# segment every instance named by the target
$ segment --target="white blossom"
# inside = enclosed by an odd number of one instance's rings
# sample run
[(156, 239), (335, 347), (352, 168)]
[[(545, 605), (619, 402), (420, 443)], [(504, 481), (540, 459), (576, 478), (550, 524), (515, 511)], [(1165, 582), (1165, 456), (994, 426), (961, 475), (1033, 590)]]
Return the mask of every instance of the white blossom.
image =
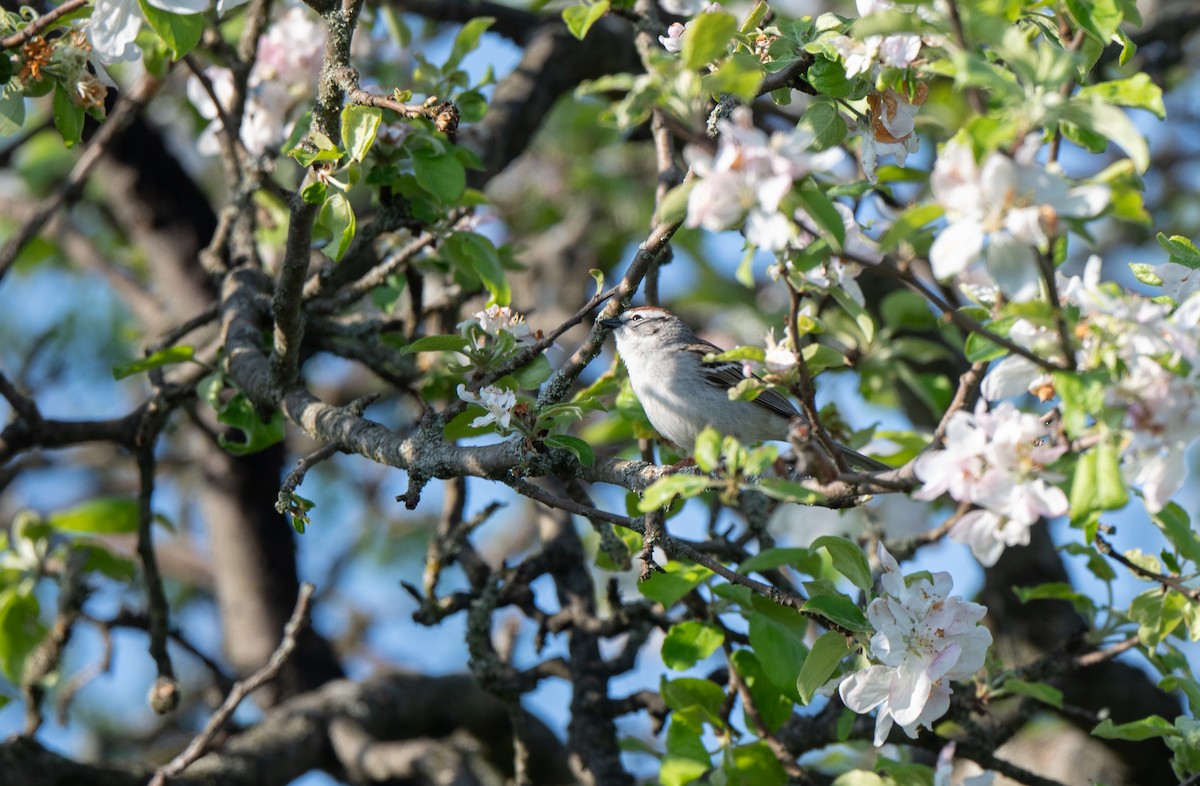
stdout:
[[(137, 60), (141, 58), (141, 50), (134, 42), (141, 28), (143, 18), (137, 0), (95, 0), (92, 15), (86, 26), (88, 38), (101, 63), (106, 65), (117, 62)], [(201, 13), (210, 7), (212, 0), (146, 0), (151, 6), (170, 13), (184, 15)]]
[(535, 339), (523, 315), (506, 306), (493, 304), (484, 310), (475, 313), (468, 319), (458, 323), (457, 327), (465, 336), (469, 335), (472, 325), (484, 334), (475, 338), (476, 347), (481, 347), (486, 337), (498, 338), (502, 332), (511, 335), (518, 345), (535, 343)]
[(785, 331), (785, 338), (776, 344), (774, 336), (773, 328), (765, 338), (766, 347), (764, 364), (770, 373), (782, 373), (796, 367), (796, 360), (791, 341), (790, 331)]
[(970, 678), (982, 665), (993, 636), (979, 622), (987, 612), (983, 606), (948, 595), (954, 584), (949, 573), (941, 572), (907, 583), (895, 560), (881, 544), (878, 554), (884, 569), (881, 579), (883, 594), (871, 602), (866, 615), (876, 631), (870, 641), (870, 657), (878, 662), (845, 678), (839, 686), (839, 695), (850, 710), (862, 714), (878, 709), (874, 739), (876, 747), (883, 745), (894, 723), (900, 725), (910, 737), (915, 737), (918, 726), (928, 727), (949, 709), (950, 681)]
[(459, 384), (457, 388), (457, 394), (460, 399), (468, 403), (478, 404), (487, 410), (486, 414), (475, 418), (470, 424), (472, 428), (483, 428), (495, 422), (502, 430), (509, 430), (511, 422), (512, 411), (516, 404), (516, 397), (513, 391), (500, 389), (494, 386), (486, 386), (477, 393), (467, 391), (465, 384)]
[(948, 425), (944, 449), (927, 452), (918, 459), (914, 468), (917, 476), (925, 484), (913, 496), (920, 499), (933, 499), (947, 492), (955, 501), (972, 503), (980, 508), (961, 517), (950, 530), (951, 539), (968, 544), (977, 559), (985, 566), (993, 565), (1007, 546), (1028, 544), (1030, 527), (1042, 517), (1057, 517), (1068, 512), (1068, 500), (1063, 490), (1048, 482), (1044, 468), (1059, 458), (1066, 449), (1064, 445), (1044, 443), (1046, 428), (1037, 416), (1022, 412), (1006, 402), (991, 412), (984, 410), (982, 401), (974, 413), (956, 411)]
[(1082, 218), (1096, 216), (1108, 203), (1109, 191), (1105, 186), (1069, 187), (1064, 179), (1033, 162), (1040, 139), (1031, 136), (1015, 160), (993, 151), (980, 167), (969, 145), (953, 139), (945, 145), (931, 176), (931, 187), (936, 200), (945, 207), (948, 225), (936, 238), (929, 253), (934, 275), (940, 280), (951, 278), (982, 258), (989, 273), (1004, 294), (1017, 301), (1030, 300), (1038, 295), (1041, 278), (1037, 250), (1047, 250), (1050, 236), (1056, 229), (1059, 217)]

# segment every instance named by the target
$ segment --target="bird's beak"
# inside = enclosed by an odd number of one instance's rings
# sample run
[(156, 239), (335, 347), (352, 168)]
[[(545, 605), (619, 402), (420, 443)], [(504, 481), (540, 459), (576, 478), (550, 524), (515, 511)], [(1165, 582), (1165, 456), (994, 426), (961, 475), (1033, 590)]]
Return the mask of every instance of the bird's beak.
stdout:
[(621, 326), (621, 322), (619, 318), (607, 318), (609, 319), (600, 320), (599, 324), (611, 330), (615, 330)]

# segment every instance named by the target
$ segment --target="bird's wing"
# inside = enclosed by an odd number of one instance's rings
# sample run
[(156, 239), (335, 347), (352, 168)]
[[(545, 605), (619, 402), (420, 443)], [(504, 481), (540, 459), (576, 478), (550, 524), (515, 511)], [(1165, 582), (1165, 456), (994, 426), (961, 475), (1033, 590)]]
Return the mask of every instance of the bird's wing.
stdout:
[[(700, 356), (704, 380), (715, 387), (727, 390), (737, 385), (745, 379), (742, 363), (734, 361), (703, 361), (704, 357), (709, 354), (721, 354), (723, 350), (707, 341), (698, 340), (686, 349)], [(799, 414), (788, 399), (773, 389), (767, 389), (754, 399), (752, 403), (762, 406), (787, 419), (795, 418)]]

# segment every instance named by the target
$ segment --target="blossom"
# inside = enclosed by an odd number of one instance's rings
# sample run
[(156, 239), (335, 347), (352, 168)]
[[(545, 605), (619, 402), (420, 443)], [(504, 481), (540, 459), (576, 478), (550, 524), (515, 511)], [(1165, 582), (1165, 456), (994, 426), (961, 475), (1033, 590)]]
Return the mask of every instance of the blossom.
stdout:
[(883, 594), (869, 604), (866, 616), (876, 631), (870, 641), (870, 657), (878, 662), (843, 679), (838, 691), (846, 707), (862, 715), (878, 708), (874, 739), (876, 747), (883, 745), (894, 723), (900, 725), (910, 737), (915, 737), (918, 726), (928, 727), (948, 710), (951, 691), (948, 681), (967, 679), (982, 667), (992, 636), (988, 629), (977, 624), (987, 612), (984, 606), (947, 595), (954, 585), (949, 572), (938, 572), (907, 584), (894, 557), (880, 544), (879, 557), (884, 569), (881, 579)]
[(1070, 187), (1062, 177), (1032, 162), (1041, 140), (1031, 136), (1014, 159), (993, 151), (980, 167), (969, 145), (952, 139), (942, 150), (930, 179), (934, 197), (945, 207), (948, 225), (934, 241), (929, 254), (934, 274), (940, 281), (958, 274), (980, 258), (1003, 293), (1016, 301), (1030, 300), (1039, 293), (1040, 273), (1036, 249), (1045, 251), (1061, 217), (1082, 218), (1095, 216), (1108, 204), (1109, 192), (1105, 186)]
[(512, 411), (516, 404), (516, 397), (513, 391), (500, 389), (494, 386), (486, 386), (477, 393), (467, 391), (465, 384), (458, 384), (457, 389), (457, 396), (465, 402), (479, 405), (488, 411), (485, 414), (474, 419), (470, 424), (472, 428), (483, 428), (495, 422), (502, 430), (509, 430), (511, 422)]
[[(1053, 377), (1041, 366), (1024, 356), (1013, 354), (1002, 359), (992, 366), (981, 385), (981, 394), (990, 402), (1028, 392), (1033, 394), (1043, 401), (1047, 401), (1054, 396)], [(1060, 360), (1059, 339), (1055, 332), (1024, 319), (1018, 319), (1010, 329), (1009, 338), (1018, 345), (1048, 359)]]
[(515, 339), (517, 344), (532, 344), (535, 340), (523, 315), (513, 311), (510, 307), (493, 304), (486, 309), (475, 313), (468, 319), (458, 323), (457, 327), (465, 337), (469, 335), (473, 327), (483, 334), (475, 336), (475, 347), (482, 347), (488, 337), (495, 339), (500, 337), (501, 333), (507, 333)]
[(751, 110), (738, 106), (731, 119), (719, 121), (720, 139), (715, 157), (693, 146), (685, 149), (685, 157), (701, 179), (688, 196), (687, 225), (717, 231), (729, 228), (745, 217), (749, 235), (769, 248), (779, 249), (786, 245), (791, 235), (780, 236), (777, 216), (779, 203), (792, 187), (794, 180), (809, 174), (813, 159), (805, 152), (813, 140), (812, 134), (803, 131), (777, 132), (769, 137), (753, 126)]
[[(240, 133), (241, 140), (251, 154), (260, 155), (282, 142), (290, 130), (292, 110), (308, 96), (316, 82), (325, 46), (325, 29), (300, 6), (287, 9), (258, 40), (258, 55), (247, 82), (247, 93)], [(208, 156), (220, 152), (219, 135), (222, 129), (221, 113), (200, 80), (194, 76), (187, 85), (188, 98), (202, 117), (211, 121), (198, 139), (198, 150)], [(214, 66), (206, 69), (205, 73), (222, 108), (228, 110), (233, 104), (234, 88), (232, 71)]]
[(770, 373), (780, 373), (788, 371), (796, 366), (796, 360), (791, 339), (790, 330), (786, 330), (784, 339), (777, 343), (774, 338), (774, 331), (772, 328), (765, 338), (766, 347), (764, 360), (764, 364)]
[(1007, 546), (1028, 545), (1030, 528), (1042, 517), (1057, 517), (1068, 512), (1068, 500), (1063, 491), (1047, 481), (1044, 468), (1058, 459), (1066, 450), (1065, 445), (1044, 443), (1046, 428), (1039, 417), (1019, 410), (1007, 403), (988, 413), (981, 403), (974, 413), (956, 412), (948, 425), (945, 449), (927, 452), (917, 460), (914, 470), (924, 485), (913, 495), (920, 499), (932, 499), (946, 492), (956, 501), (973, 503), (981, 508), (961, 517), (950, 530), (951, 539), (967, 544), (976, 558), (985, 566), (993, 565)]
[[(954, 767), (954, 756), (956, 748), (956, 743), (951, 741), (941, 749), (938, 755), (934, 776), (933, 786), (951, 786)], [(995, 772), (989, 770), (978, 774), (965, 777), (961, 782), (961, 786), (993, 786)]]
[(658, 39), (662, 45), (668, 52), (677, 53), (682, 50), (682, 36), (686, 29), (685, 25), (678, 22), (671, 24), (668, 28), (667, 36), (658, 36)]
[[(860, 41), (844, 35), (833, 36), (829, 41), (841, 58), (848, 78), (852, 78), (860, 74), (867, 74), (877, 62), (887, 67), (906, 68), (914, 62), (919, 54), (922, 43), (921, 37), (914, 34), (897, 34), (888, 36), (870, 35)], [(894, 5), (888, 0), (856, 0), (856, 7), (861, 18), (876, 12), (891, 9)]]
[(867, 98), (870, 109), (870, 133), (863, 135), (861, 150), (863, 171), (869, 180), (875, 181), (876, 160), (882, 155), (895, 155), (898, 165), (904, 166), (908, 154), (919, 150), (919, 140), (915, 135), (915, 115), (928, 97), (928, 86), (924, 83), (918, 83), (914, 95), (910, 98), (890, 88), (883, 93), (871, 92)]
[[(141, 28), (142, 19), (137, 0), (95, 0), (91, 18), (87, 24), (87, 36), (101, 62), (106, 65), (115, 62), (139, 60), (142, 52), (134, 42)], [(170, 13), (185, 15), (201, 13), (210, 7), (212, 0), (146, 0), (151, 6)]]
[(1166, 262), (1156, 267), (1154, 271), (1162, 282), (1163, 293), (1177, 302), (1181, 303), (1200, 290), (1200, 270), (1172, 262)]

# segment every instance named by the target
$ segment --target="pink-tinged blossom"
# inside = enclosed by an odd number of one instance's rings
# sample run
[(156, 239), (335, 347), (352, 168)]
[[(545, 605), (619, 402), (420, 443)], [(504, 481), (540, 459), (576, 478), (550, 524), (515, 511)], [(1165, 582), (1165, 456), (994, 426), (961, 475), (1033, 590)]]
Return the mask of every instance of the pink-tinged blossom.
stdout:
[(494, 423), (503, 431), (507, 431), (511, 424), (512, 411), (516, 404), (516, 397), (513, 391), (505, 390), (492, 386), (485, 387), (477, 393), (467, 391), (465, 384), (458, 384), (457, 389), (457, 395), (462, 401), (479, 405), (488, 411), (485, 414), (474, 419), (470, 424), (472, 428), (482, 428)]
[(914, 470), (925, 485), (913, 495), (919, 499), (932, 499), (946, 493), (959, 502), (972, 503), (982, 509), (965, 514), (950, 530), (951, 539), (968, 544), (977, 559), (986, 566), (993, 565), (1007, 546), (1028, 544), (1030, 527), (1040, 518), (1064, 515), (1068, 509), (1068, 500), (1062, 490), (1046, 480), (1044, 468), (1062, 456), (1066, 446), (1044, 443), (1046, 428), (1038, 416), (1022, 412), (1006, 403), (989, 413), (981, 403), (974, 413), (956, 412), (948, 425), (944, 449), (927, 452), (918, 459)]
[(1141, 486), (1146, 507), (1152, 513), (1160, 512), (1182, 486), (1187, 472), (1186, 449), (1200, 434), (1200, 402), (1197, 395), (1197, 379), (1178, 376), (1166, 370), (1156, 361), (1140, 355), (1129, 370), (1129, 374), (1109, 397), (1109, 403), (1126, 409), (1126, 424), (1133, 434), (1123, 456), (1126, 479)]
[(881, 544), (878, 554), (884, 569), (881, 579), (883, 594), (868, 605), (867, 618), (876, 631), (870, 641), (869, 657), (878, 662), (843, 679), (838, 691), (847, 708), (861, 714), (878, 710), (873, 744), (881, 747), (894, 724), (898, 725), (911, 737), (915, 737), (918, 726), (928, 727), (949, 709), (950, 681), (968, 679), (980, 669), (993, 636), (979, 623), (987, 612), (983, 606), (948, 595), (954, 584), (949, 573), (941, 572), (907, 583), (895, 560)]
[(666, 36), (658, 36), (658, 39), (666, 51), (674, 53), (679, 53), (682, 49), (682, 37), (686, 29), (685, 25), (681, 23), (675, 22), (669, 26)]
[(1017, 301), (1031, 300), (1039, 293), (1041, 275), (1037, 252), (1046, 250), (1060, 218), (1086, 218), (1096, 216), (1108, 204), (1109, 192), (1105, 186), (1070, 187), (1062, 177), (1033, 162), (1039, 140), (1032, 136), (1015, 160), (995, 151), (979, 166), (969, 145), (956, 140), (946, 143), (930, 177), (934, 197), (945, 207), (948, 225), (937, 237), (929, 253), (934, 274), (940, 281), (954, 277), (982, 258), (989, 274), (1005, 295)]
[(779, 217), (778, 206), (797, 180), (824, 167), (842, 154), (811, 154), (807, 151), (813, 139), (811, 134), (795, 130), (768, 135), (753, 126), (751, 111), (746, 107), (738, 107), (730, 119), (719, 121), (720, 138), (715, 156), (693, 146), (685, 149), (685, 158), (700, 179), (689, 195), (686, 225), (717, 231), (731, 228), (744, 220), (747, 240), (755, 246), (780, 251), (795, 237), (795, 230), (786, 217)]
[[(282, 142), (290, 131), (296, 109), (314, 91), (325, 46), (325, 27), (304, 7), (296, 6), (286, 10), (259, 39), (258, 55), (248, 81), (240, 138), (250, 153), (260, 156)], [(215, 103), (196, 77), (188, 82), (187, 92), (189, 99), (201, 116), (211, 121), (198, 139), (198, 150), (208, 156), (220, 152), (221, 119)], [(227, 68), (209, 67), (205, 72), (222, 107), (227, 113), (232, 104), (234, 90), (232, 74)]]
[[(848, 77), (852, 78), (860, 74), (868, 74), (877, 63), (891, 68), (907, 68), (918, 58), (922, 42), (921, 36), (913, 34), (898, 34), (889, 36), (871, 35), (860, 41), (845, 35), (831, 37), (830, 42), (841, 58)], [(893, 8), (893, 4), (887, 0), (857, 0), (856, 5), (860, 17), (866, 17), (874, 13)]]

